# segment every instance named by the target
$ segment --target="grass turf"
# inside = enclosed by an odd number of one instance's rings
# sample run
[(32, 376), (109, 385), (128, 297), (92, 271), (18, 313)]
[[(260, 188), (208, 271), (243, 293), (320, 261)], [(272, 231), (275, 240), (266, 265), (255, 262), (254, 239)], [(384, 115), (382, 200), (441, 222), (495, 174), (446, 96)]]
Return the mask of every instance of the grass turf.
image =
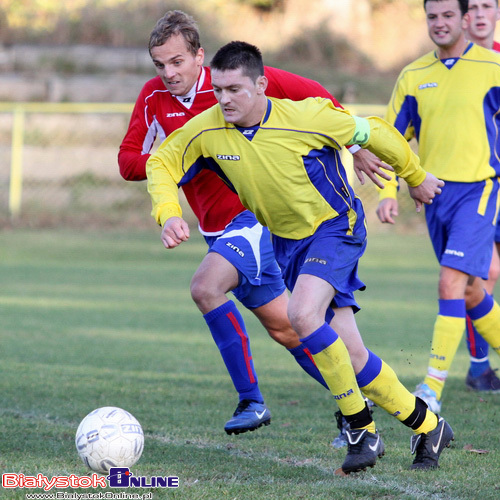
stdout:
[[(179, 475), (180, 487), (172, 491), (155, 488), (117, 490), (130, 495), (152, 493), (152, 498), (197, 499), (384, 499), (499, 499), (500, 442), (496, 429), (500, 416), (500, 395), (480, 395), (465, 391), (464, 380), (469, 361), (463, 342), (458, 352), (444, 393), (443, 413), (457, 434), (451, 449), (444, 450), (439, 471), (410, 472), (409, 430), (376, 407), (374, 416), (386, 446), (386, 454), (373, 469), (346, 478), (332, 475), (343, 460), (346, 450), (334, 450), (329, 444), (337, 433), (333, 416), (336, 407), (328, 392), (302, 372), (284, 349), (271, 341), (253, 316), (244, 310), (261, 387), (272, 413), (272, 425), (250, 433), (228, 437), (222, 429), (238, 402), (235, 393), (211, 336), (189, 295), (189, 280), (206, 249), (198, 235), (173, 252), (164, 250), (155, 231), (7, 230), (0, 233), (0, 470), (33, 476), (88, 475), (76, 453), (74, 435), (81, 419), (97, 406), (121, 406), (135, 415), (145, 430), (145, 451), (132, 473), (141, 477)], [(437, 265), (426, 235), (373, 234), (359, 270), (368, 290), (357, 295), (363, 310), (356, 316), (366, 344), (389, 363), (411, 391), (424, 375), (436, 311)], [(19, 499), (42, 490), (1, 488), (0, 498)], [(83, 494), (88, 491), (65, 489), (58, 492)], [(498, 366), (498, 359), (492, 354), (492, 366)]]

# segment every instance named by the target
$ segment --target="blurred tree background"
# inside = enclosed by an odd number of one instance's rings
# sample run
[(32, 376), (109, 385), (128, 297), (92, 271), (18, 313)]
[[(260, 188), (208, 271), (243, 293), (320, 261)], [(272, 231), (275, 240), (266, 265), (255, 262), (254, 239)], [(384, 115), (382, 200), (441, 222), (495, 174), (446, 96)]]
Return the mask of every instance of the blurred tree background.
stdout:
[[(355, 104), (382, 104), (365, 108), (371, 114), (382, 114), (402, 65), (430, 49), (420, 0), (0, 0), (0, 108), (0, 187), (0, 228), (11, 225), (39, 226), (124, 224), (155, 225), (149, 216), (150, 204), (143, 183), (125, 183), (119, 174), (116, 162), (117, 150), (128, 125), (131, 107), (146, 80), (156, 75), (147, 50), (150, 32), (167, 10), (180, 9), (194, 16), (199, 26), (208, 64), (216, 49), (231, 40), (247, 40), (263, 50), (265, 62), (319, 81), (348, 108), (355, 109)], [(367, 207), (373, 206), (378, 194), (368, 182), (357, 190)], [(414, 207), (408, 203), (408, 213), (413, 217)]]
[[(308, 0), (307, 4), (301, 0), (115, 0), (0, 0), (0, 44), (6, 52), (11, 47), (22, 45), (27, 52), (29, 46), (46, 47), (43, 58), (38, 57), (36, 64), (38, 70), (48, 70), (69, 74), (83, 71), (72, 54), (50, 49), (83, 45), (146, 50), (149, 34), (157, 19), (170, 9), (181, 9), (193, 15), (198, 22), (207, 54), (207, 62), (218, 47), (233, 39), (243, 39), (255, 43), (263, 50), (266, 62), (318, 80), (344, 101), (386, 103), (395, 78), (402, 65), (427, 49), (426, 33), (423, 18), (422, 0)], [(14, 64), (4, 66), (5, 71), (29, 72), (34, 70), (31, 59), (17, 55)], [(88, 61), (85, 73), (106, 73), (116, 69)], [(137, 67), (133, 72), (154, 74), (151, 68)]]

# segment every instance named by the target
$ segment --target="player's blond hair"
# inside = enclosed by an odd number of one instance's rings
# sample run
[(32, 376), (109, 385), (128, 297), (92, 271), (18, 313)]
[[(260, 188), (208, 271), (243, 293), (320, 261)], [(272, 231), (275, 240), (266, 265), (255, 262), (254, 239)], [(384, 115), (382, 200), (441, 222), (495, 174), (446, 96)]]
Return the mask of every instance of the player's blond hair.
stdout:
[(166, 13), (162, 18), (158, 20), (155, 27), (151, 33), (148, 47), (151, 54), (151, 48), (163, 45), (171, 37), (175, 35), (182, 35), (186, 43), (188, 50), (195, 56), (201, 46), (198, 27), (193, 17), (179, 10), (173, 10)]

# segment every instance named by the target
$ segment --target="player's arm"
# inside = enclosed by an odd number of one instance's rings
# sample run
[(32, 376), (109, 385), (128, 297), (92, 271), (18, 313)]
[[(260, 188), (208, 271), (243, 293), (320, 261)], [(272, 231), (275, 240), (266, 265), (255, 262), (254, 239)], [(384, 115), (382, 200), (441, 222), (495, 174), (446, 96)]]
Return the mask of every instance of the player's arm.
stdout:
[(381, 178), (388, 182), (394, 177), (390, 174), (395, 171), (391, 166), (383, 162), (373, 153), (366, 149), (361, 148), (353, 153), (353, 167), (357, 177), (362, 185), (365, 183), (364, 174), (380, 189), (384, 189), (385, 185)]
[(204, 165), (201, 149), (200, 141), (192, 138), (188, 129), (189, 123), (170, 135), (147, 161), (146, 168), (148, 183), (148, 189), (152, 202), (152, 210), (151, 214), (158, 224), (162, 226), (161, 240), (166, 248), (174, 248), (190, 237), (189, 228), (186, 222), (182, 218), (182, 211), (179, 201), (179, 186), (191, 179)]
[(387, 198), (380, 200), (376, 209), (376, 213), (379, 219), (382, 223), (386, 223), (395, 224), (395, 219), (393, 218), (399, 216), (399, 207), (397, 199), (391, 198)]
[[(146, 122), (145, 107), (145, 95), (146, 91), (144, 87), (135, 104), (130, 120), (127, 132), (120, 146), (118, 156), (118, 161), (120, 174), (125, 180), (132, 181), (141, 181), (146, 179), (146, 164), (149, 158), (149, 152), (154, 142), (156, 134), (151, 126), (150, 128)], [(143, 153), (143, 148), (147, 149), (148, 153)]]
[(393, 218), (399, 216), (399, 206), (397, 198), (397, 193), (399, 189), (399, 183), (396, 175), (393, 171), (388, 173), (388, 178), (384, 178), (380, 183), (383, 187), (377, 184), (379, 191), (379, 203), (376, 209), (376, 213), (379, 219), (383, 223), (395, 224), (395, 219)]
[(444, 182), (424, 170), (417, 155), (412, 151), (406, 139), (401, 135), (397, 129), (381, 118), (375, 117), (362, 118), (353, 116), (356, 124), (353, 137), (349, 143), (356, 144), (372, 152), (385, 162), (392, 166), (396, 174), (405, 180), (412, 189), (410, 193), (416, 204), (417, 213), (419, 212), (423, 203), (430, 204), (435, 196), (440, 193)]
[(158, 224), (163, 226), (168, 219), (172, 217), (182, 217), (182, 210), (179, 202), (178, 187), (182, 174), (178, 166), (180, 162), (173, 151), (169, 149), (169, 139), (167, 139), (154, 154), (149, 157), (146, 166), (146, 170), (148, 182), (147, 187), (152, 203), (152, 210), (151, 214)]
[[(405, 89), (404, 72), (398, 80), (393, 91), (389, 104), (386, 110), (385, 120), (390, 124), (394, 124), (397, 129), (405, 138), (408, 141), (415, 137), (415, 130), (412, 123), (412, 114), (411, 107), (407, 104), (413, 100), (408, 101)], [(390, 173), (389, 179), (386, 178), (382, 181), (383, 189), (379, 189), (379, 203), (376, 210), (376, 214), (381, 222), (395, 224), (395, 217), (399, 215), (399, 207), (397, 197), (397, 193), (399, 189), (399, 182), (396, 173)], [(417, 212), (420, 208), (416, 200)]]
[[(309, 97), (320, 97), (330, 99), (336, 108), (344, 109), (333, 95), (326, 90), (322, 85), (315, 81), (280, 69), (269, 67), (265, 67), (265, 73), (268, 80), (268, 86), (266, 93), (269, 97), (287, 98), (297, 101), (305, 99)], [(353, 166), (355, 172), (362, 185), (364, 182), (364, 173), (379, 187), (383, 189), (383, 184), (377, 176), (389, 180), (390, 176), (381, 169), (392, 171), (392, 167), (384, 163), (372, 153), (363, 149), (356, 145), (348, 146), (349, 151), (353, 154)]]
[(181, 244), (183, 241), (187, 241), (189, 239), (190, 233), (189, 227), (186, 221), (180, 217), (174, 217), (167, 219), (163, 226), (161, 234), (161, 240), (165, 248), (169, 249), (174, 248)]
[(152, 203), (152, 210), (151, 214), (158, 224), (162, 226), (161, 240), (166, 249), (176, 248), (179, 244), (188, 239), (190, 234), (188, 224), (182, 218), (182, 210), (179, 202), (178, 191), (179, 173), (175, 166), (176, 165), (175, 156), (168, 148), (168, 138), (158, 150), (155, 154), (151, 155), (146, 165), (146, 169), (148, 181), (148, 191), (151, 197)]
[[(375, 184), (383, 190), (384, 186), (379, 177), (388, 181), (391, 180), (391, 176), (383, 170), (393, 172), (393, 168), (382, 161), (375, 155), (369, 151), (354, 144), (346, 147), (353, 156), (353, 167), (359, 181), (363, 185), (365, 181), (364, 174)], [(282, 78), (279, 80), (286, 83), (285, 91), (287, 95), (285, 96), (293, 100), (301, 100), (310, 97), (321, 97), (330, 99), (337, 108), (344, 109), (334, 96), (327, 91), (324, 87), (317, 82), (294, 74), (289, 74), (288, 78)]]

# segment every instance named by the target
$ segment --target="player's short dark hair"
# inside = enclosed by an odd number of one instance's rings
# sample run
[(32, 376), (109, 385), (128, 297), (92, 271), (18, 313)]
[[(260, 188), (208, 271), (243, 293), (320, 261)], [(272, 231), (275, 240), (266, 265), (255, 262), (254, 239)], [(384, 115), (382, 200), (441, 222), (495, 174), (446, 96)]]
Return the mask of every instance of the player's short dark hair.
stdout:
[[(464, 16), (468, 11), (468, 0), (457, 0), (461, 11), (462, 16)], [(430, 1), (442, 1), (440, 0), (424, 0), (423, 4), (425, 10), (426, 4)]]
[(248, 76), (254, 83), (258, 77), (264, 75), (264, 66), (261, 51), (255, 46), (245, 42), (239, 41), (233, 41), (220, 48), (216, 53), (211, 61), (210, 66), (212, 70), (227, 71), (241, 68), (245, 76)]
[(156, 25), (151, 33), (148, 47), (151, 54), (151, 48), (163, 45), (171, 37), (175, 35), (182, 35), (185, 41), (189, 52), (196, 56), (201, 45), (198, 27), (193, 17), (179, 10), (173, 10), (166, 13), (162, 18), (158, 20)]

